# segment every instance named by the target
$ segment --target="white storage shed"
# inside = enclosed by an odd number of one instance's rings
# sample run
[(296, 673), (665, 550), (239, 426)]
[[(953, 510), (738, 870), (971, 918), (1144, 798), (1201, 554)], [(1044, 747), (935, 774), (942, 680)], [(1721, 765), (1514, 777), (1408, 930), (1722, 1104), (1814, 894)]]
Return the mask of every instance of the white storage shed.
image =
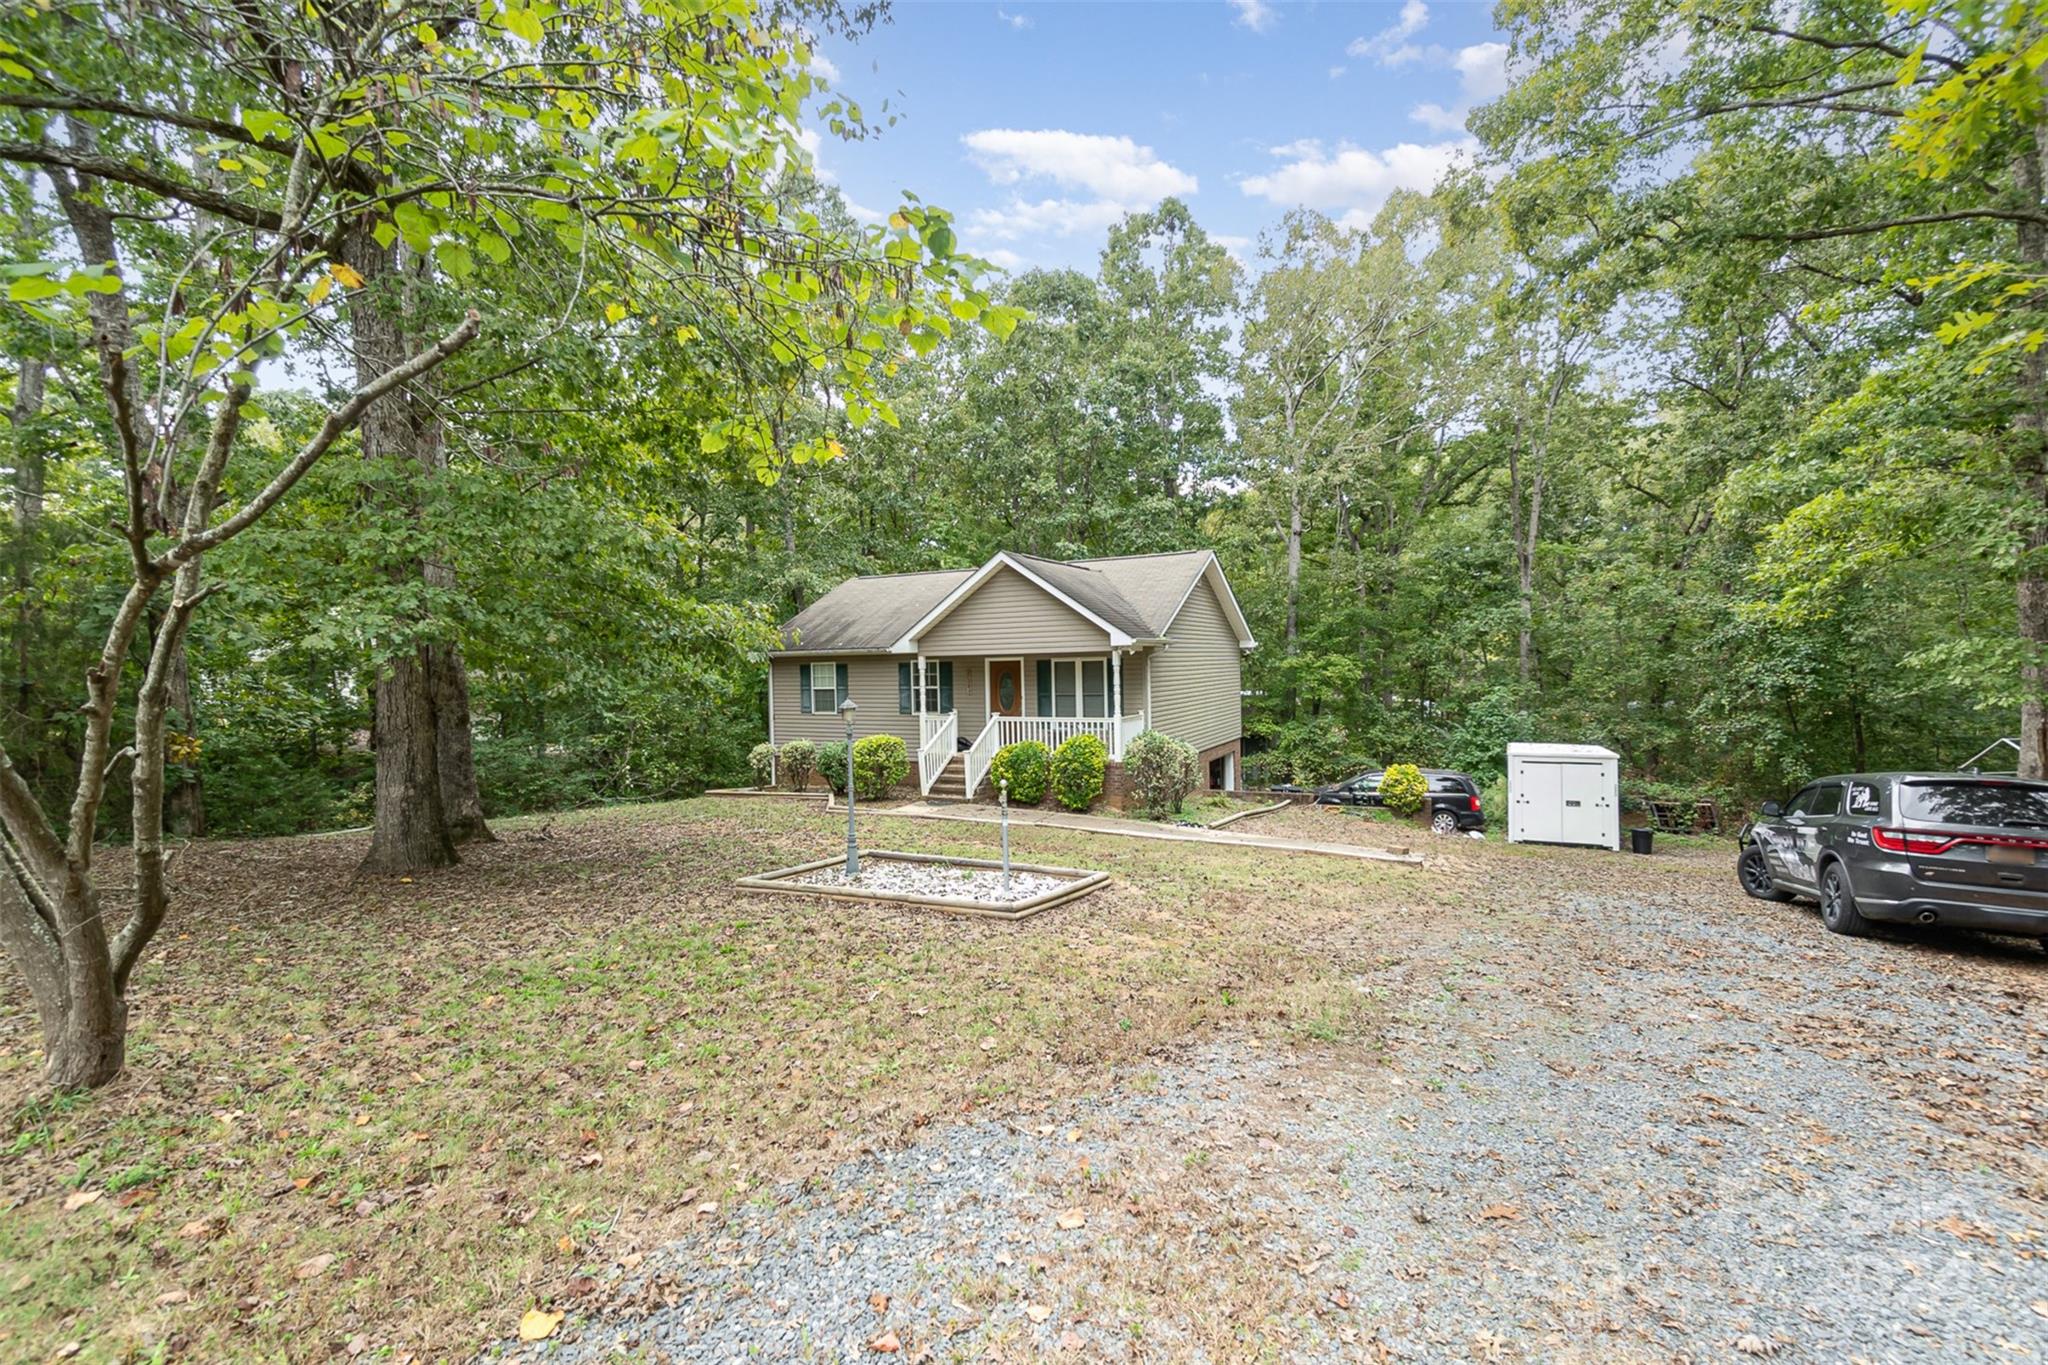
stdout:
[(1619, 850), (1621, 805), (1618, 754), (1602, 746), (1576, 744), (1512, 743), (1507, 746), (1508, 788), (1508, 841), (1596, 846)]

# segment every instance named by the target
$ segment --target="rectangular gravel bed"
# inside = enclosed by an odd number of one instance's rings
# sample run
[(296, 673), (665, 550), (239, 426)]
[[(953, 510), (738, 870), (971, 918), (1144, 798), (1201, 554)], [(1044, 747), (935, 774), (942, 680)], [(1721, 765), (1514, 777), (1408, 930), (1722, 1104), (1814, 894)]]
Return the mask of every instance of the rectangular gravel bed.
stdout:
[(861, 852), (859, 877), (849, 880), (845, 874), (842, 854), (739, 879), (734, 885), (751, 892), (832, 896), (836, 898), (927, 906), (951, 913), (1009, 920), (1022, 919), (1095, 890), (1110, 880), (1106, 872), (1012, 862), (1010, 884), (1005, 889), (1001, 865), (998, 861), (878, 850)]

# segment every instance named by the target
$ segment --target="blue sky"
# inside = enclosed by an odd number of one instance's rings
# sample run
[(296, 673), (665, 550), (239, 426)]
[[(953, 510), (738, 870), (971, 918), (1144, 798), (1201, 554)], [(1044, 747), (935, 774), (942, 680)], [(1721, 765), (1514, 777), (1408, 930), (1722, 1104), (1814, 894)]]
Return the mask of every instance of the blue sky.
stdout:
[(887, 213), (905, 188), (956, 213), (963, 247), (1009, 268), (1093, 265), (1112, 221), (1174, 193), (1189, 203), (1200, 223), (1248, 260), (1258, 234), (1296, 204), (1362, 223), (1394, 188), (1427, 188), (1447, 164), (1470, 151), (1463, 114), (1503, 89), (1505, 48), (1488, 4), (1443, 0), (1292, 4), (1266, 0), (1187, 0), (1183, 3), (949, 3), (897, 0), (893, 21), (857, 43), (827, 42), (824, 73), (877, 124), (898, 117), (869, 141), (849, 144), (826, 137), (817, 148), (821, 166), (860, 211)]

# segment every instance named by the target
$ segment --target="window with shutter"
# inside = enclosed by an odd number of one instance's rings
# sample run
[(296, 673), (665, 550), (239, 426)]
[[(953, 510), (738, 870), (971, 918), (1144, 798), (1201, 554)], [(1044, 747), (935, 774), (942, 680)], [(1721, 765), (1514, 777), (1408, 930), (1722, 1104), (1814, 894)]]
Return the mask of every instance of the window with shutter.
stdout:
[(913, 664), (905, 661), (898, 664), (898, 694), (899, 714), (909, 714), (913, 711), (914, 693)]
[(1039, 659), (1036, 664), (1037, 684), (1037, 700), (1036, 715), (1049, 718), (1053, 713), (1053, 698), (1052, 665), (1051, 660)]
[(812, 689), (812, 667), (808, 664), (799, 664), (799, 689), (800, 713), (811, 715), (814, 711), (814, 701)]

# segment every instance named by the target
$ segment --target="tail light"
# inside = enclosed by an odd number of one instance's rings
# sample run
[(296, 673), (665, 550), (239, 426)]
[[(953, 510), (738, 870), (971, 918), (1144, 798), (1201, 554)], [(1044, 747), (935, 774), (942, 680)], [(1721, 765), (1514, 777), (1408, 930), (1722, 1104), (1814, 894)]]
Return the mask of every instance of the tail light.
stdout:
[(1941, 854), (1954, 847), (1958, 840), (1952, 836), (1879, 828), (1872, 828), (1871, 835), (1873, 844), (1881, 850), (1897, 853)]
[(1482, 808), (1481, 803), (1481, 799), (1476, 795), (1469, 798), (1470, 804), (1469, 808), (1471, 812), (1476, 813), (1480, 812)]
[(1942, 854), (1961, 844), (2048, 850), (2048, 839), (2033, 836), (1986, 834), (1960, 834), (1940, 832), (1923, 832), (1881, 828), (1873, 828), (1870, 833), (1873, 844), (1879, 849), (1893, 853)]

